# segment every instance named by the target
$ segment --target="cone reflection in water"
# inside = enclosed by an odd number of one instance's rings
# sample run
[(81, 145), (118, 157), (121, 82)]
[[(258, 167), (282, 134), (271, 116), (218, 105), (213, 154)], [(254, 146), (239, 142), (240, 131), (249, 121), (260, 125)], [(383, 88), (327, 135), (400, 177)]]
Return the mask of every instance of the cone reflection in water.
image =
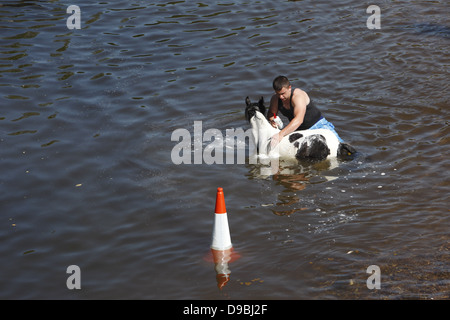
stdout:
[(217, 285), (220, 290), (227, 284), (230, 279), (230, 274), (231, 272), (229, 268), (228, 263), (231, 259), (231, 253), (232, 249), (224, 250), (217, 250), (211, 249), (215, 266)]

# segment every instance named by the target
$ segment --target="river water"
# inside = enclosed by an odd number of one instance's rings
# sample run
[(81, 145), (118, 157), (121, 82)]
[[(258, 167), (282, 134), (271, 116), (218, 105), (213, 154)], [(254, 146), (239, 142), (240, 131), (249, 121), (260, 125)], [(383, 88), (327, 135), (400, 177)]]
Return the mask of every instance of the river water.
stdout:
[[(225, 1), (213, 2), (175, 1), (71, 1), (80, 8), (80, 29), (69, 29), (66, 23), (73, 12), (65, 12), (70, 3), (59, 1), (4, 1), (0, 6), (0, 213), (1, 299), (437, 299), (450, 298), (449, 253), (449, 61), (450, 30), (447, 1), (382, 0), (375, 3), (355, 1)], [(295, 86), (307, 91), (343, 139), (358, 149), (358, 156), (350, 161), (314, 164), (282, 163), (277, 175), (261, 176), (261, 164), (244, 163), (174, 164), (172, 151), (179, 141), (172, 140), (172, 132), (181, 128), (192, 134), (192, 155), (213, 141), (194, 134), (194, 120), (202, 124), (202, 132), (214, 128), (226, 138), (227, 129), (250, 128), (244, 117), (245, 98), (270, 100), (272, 79), (279, 74), (287, 75)], [(210, 250), (216, 191), (219, 186), (224, 190), (233, 247), (240, 257), (229, 264), (230, 278), (224, 287), (219, 290)], [(366, 9), (373, 3), (381, 9), (380, 29), (368, 29)], [(81, 290), (67, 288), (68, 266), (79, 266)], [(379, 266), (379, 289), (368, 289), (368, 266)]]

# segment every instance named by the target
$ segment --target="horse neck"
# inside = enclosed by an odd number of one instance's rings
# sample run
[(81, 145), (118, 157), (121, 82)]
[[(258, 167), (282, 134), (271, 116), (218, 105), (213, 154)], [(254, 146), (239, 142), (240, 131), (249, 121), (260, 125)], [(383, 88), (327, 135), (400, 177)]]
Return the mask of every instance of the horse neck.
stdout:
[(271, 137), (277, 133), (281, 131), (280, 130), (273, 127), (267, 121), (267, 125), (262, 126), (258, 128), (258, 134), (260, 139), (268, 140)]
[(281, 130), (274, 128), (264, 116), (259, 116), (252, 119), (252, 124), (253, 132), (256, 142), (259, 146), (260, 153), (265, 153), (264, 150), (266, 150), (270, 138)]
[(258, 128), (259, 134), (260, 136), (264, 136), (268, 138), (281, 131), (277, 128), (274, 128), (267, 119), (263, 116), (262, 115), (262, 119), (258, 119)]

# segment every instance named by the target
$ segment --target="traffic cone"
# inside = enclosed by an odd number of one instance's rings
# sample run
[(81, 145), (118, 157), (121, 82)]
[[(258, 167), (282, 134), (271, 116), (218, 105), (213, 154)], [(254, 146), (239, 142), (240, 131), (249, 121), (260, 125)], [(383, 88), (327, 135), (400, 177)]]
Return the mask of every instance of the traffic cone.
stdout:
[(211, 249), (216, 250), (227, 250), (232, 248), (231, 238), (229, 228), (227, 215), (224, 197), (223, 188), (219, 187), (217, 190), (215, 212), (215, 215), (213, 232), (212, 239)]
[(217, 285), (220, 290), (230, 281), (230, 270), (228, 264), (238, 259), (240, 255), (234, 252), (233, 246), (232, 246), (224, 197), (223, 188), (218, 188), (216, 197), (215, 216), (211, 247), (212, 259), (215, 265)]

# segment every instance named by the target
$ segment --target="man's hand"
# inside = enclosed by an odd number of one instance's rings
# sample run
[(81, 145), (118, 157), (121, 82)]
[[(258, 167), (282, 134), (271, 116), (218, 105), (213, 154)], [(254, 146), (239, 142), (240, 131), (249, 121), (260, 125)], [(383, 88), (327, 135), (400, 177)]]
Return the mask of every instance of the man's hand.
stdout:
[(273, 127), (277, 129), (278, 129), (278, 127), (274, 120), (274, 117), (273, 116), (269, 118), (269, 122), (272, 126)]
[(271, 150), (274, 150), (278, 144), (279, 144), (283, 137), (279, 134), (281, 133), (276, 133), (278, 134), (273, 135), (271, 139)]

